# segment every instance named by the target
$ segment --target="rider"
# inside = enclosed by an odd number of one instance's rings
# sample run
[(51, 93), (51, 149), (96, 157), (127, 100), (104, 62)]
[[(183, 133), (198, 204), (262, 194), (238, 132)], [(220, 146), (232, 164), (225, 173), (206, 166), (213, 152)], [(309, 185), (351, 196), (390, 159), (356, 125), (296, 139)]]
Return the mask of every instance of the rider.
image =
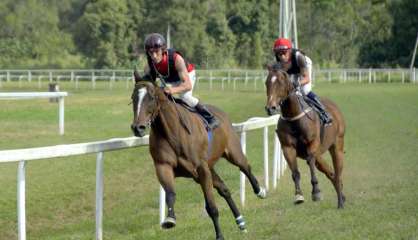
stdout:
[(197, 111), (207, 122), (210, 129), (213, 129), (219, 126), (219, 122), (215, 116), (196, 98), (192, 94), (193, 87), (196, 79), (195, 68), (193, 64), (187, 62), (180, 53), (172, 49), (167, 49), (166, 41), (162, 35), (157, 33), (152, 33), (147, 35), (145, 40), (144, 47), (146, 54), (148, 64), (145, 65), (144, 71), (145, 75), (141, 79), (155, 81), (158, 76), (163, 83), (165, 92), (170, 95), (179, 94), (179, 97), (188, 105), (193, 108), (194, 107)]
[(312, 62), (310, 58), (306, 56), (303, 52), (297, 49), (292, 48), (292, 44), (290, 40), (285, 38), (277, 38), (274, 43), (273, 50), (277, 61), (285, 71), (289, 74), (293, 81), (299, 81), (299, 83), (305, 96), (305, 100), (312, 106), (313, 105), (318, 111), (321, 119), (325, 125), (331, 124), (332, 120), (331, 116), (329, 114), (325, 109), (324, 105), (320, 101), (319, 97), (311, 91), (312, 87), (311, 79), (312, 73)]

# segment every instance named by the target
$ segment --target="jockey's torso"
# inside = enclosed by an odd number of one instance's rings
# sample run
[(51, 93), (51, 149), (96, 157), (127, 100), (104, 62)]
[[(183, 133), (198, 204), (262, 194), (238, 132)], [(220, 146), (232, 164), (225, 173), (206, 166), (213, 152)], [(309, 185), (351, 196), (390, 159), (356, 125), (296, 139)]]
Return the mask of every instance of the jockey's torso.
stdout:
[[(154, 63), (148, 56), (148, 63), (151, 75), (153, 79), (159, 77), (167, 83), (176, 83), (181, 81), (181, 80), (175, 67), (175, 62), (178, 57), (182, 55), (173, 49), (167, 49), (167, 51), (163, 52), (163, 56), (161, 61), (158, 63)], [(194, 65), (184, 60), (186, 65), (187, 71), (190, 72), (194, 70)]]
[(290, 61), (286, 63), (281, 62), (280, 61), (278, 57), (276, 57), (277, 61), (280, 62), (280, 63), (284, 70), (285, 69), (288, 74), (293, 75), (297, 75), (301, 73), (301, 69), (304, 68), (306, 68), (306, 61), (305, 57), (306, 57), (300, 50), (296, 49), (292, 49), (291, 52)]

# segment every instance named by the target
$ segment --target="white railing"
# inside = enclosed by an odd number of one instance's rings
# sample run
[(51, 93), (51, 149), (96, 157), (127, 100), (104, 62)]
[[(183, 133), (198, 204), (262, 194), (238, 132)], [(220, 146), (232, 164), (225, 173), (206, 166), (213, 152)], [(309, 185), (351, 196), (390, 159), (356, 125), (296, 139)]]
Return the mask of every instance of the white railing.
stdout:
[(0, 92), (0, 100), (22, 100), (38, 98), (58, 98), (59, 108), (58, 112), (59, 118), (59, 134), (62, 135), (64, 134), (64, 97), (69, 95), (68, 94), (67, 92)]
[[(44, 70), (0, 70), (0, 87), (4, 87), (7, 84), (13, 81), (18, 81), (18, 86), (22, 87), (25, 82), (30, 82), (33, 78), (38, 80), (38, 87), (42, 88), (42, 80), (50, 82), (72, 83), (66, 87), (70, 87), (79, 88), (81, 81), (89, 83), (90, 89), (96, 89), (96, 82), (106, 83), (109, 89), (113, 88), (117, 82), (124, 82), (127, 89), (135, 82), (132, 75), (132, 70), (98, 70), (94, 69), (80, 70), (76, 69), (58, 70), (46, 69)], [(348, 82), (369, 83), (385, 82), (389, 83), (393, 82), (408, 83), (417, 83), (417, 69), (401, 68), (393, 68), (377, 69), (373, 68), (343, 69), (327, 69), (313, 68), (313, 82), (333, 82), (344, 83)], [(215, 87), (222, 90), (229, 89), (235, 90), (244, 86), (246, 89), (251, 87), (255, 90), (264, 90), (264, 82), (266, 78), (267, 71), (263, 69), (255, 70), (229, 69), (215, 69), (211, 70), (197, 70), (197, 74), (198, 80), (195, 87), (199, 87), (200, 83), (206, 83), (210, 86), (204, 86), (211, 90)]]
[[(25, 167), (27, 161), (87, 154), (92, 153), (97, 153), (96, 164), (96, 213), (95, 217), (96, 225), (96, 240), (101, 240), (103, 235), (102, 225), (103, 219), (103, 152), (141, 146), (148, 145), (150, 137), (146, 136), (142, 138), (133, 137), (112, 139), (106, 141), (52, 146), (36, 148), (9, 150), (0, 151), (0, 163), (9, 162), (19, 162), (17, 176), (17, 194), (18, 228), (18, 240), (26, 240), (26, 224), (25, 191)], [(264, 175), (265, 185), (268, 190), (268, 126), (276, 124), (278, 119), (278, 115), (267, 118), (252, 118), (245, 122), (237, 124), (233, 124), (234, 130), (241, 133), (241, 143), (244, 153), (246, 152), (246, 131), (262, 128), (264, 128)], [(273, 171), (273, 184), (276, 188), (278, 178), (283, 172), (285, 165), (277, 138), (275, 136)], [(165, 195), (164, 191), (160, 191), (160, 222), (164, 219), (165, 213)], [(240, 181), (240, 189), (241, 203), (244, 204), (245, 200), (245, 180), (241, 172)]]

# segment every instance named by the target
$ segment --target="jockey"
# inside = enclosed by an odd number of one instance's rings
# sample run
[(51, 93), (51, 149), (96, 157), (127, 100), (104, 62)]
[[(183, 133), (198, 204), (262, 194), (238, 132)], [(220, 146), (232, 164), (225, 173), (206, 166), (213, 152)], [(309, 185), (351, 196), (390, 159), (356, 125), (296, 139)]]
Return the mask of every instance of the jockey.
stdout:
[(180, 53), (172, 49), (167, 49), (166, 41), (162, 35), (157, 33), (152, 33), (146, 36), (144, 47), (148, 63), (143, 70), (145, 74), (141, 79), (155, 81), (158, 76), (162, 82), (166, 93), (171, 95), (178, 94), (181, 99), (189, 106), (196, 109), (199, 114), (206, 120), (210, 129), (213, 129), (219, 126), (219, 122), (211, 112), (196, 98), (192, 94), (193, 87), (196, 79), (195, 68), (193, 64), (187, 62)]
[(290, 76), (292, 81), (295, 83), (299, 82), (303, 92), (306, 97), (305, 98), (309, 105), (314, 106), (319, 113), (321, 119), (325, 125), (331, 124), (332, 120), (331, 116), (329, 114), (325, 109), (324, 105), (320, 101), (319, 97), (311, 91), (312, 87), (311, 76), (312, 78), (312, 62), (310, 58), (306, 56), (303, 52), (297, 49), (292, 48), (292, 44), (290, 40), (285, 38), (277, 38), (274, 43), (273, 50), (277, 61), (281, 66)]

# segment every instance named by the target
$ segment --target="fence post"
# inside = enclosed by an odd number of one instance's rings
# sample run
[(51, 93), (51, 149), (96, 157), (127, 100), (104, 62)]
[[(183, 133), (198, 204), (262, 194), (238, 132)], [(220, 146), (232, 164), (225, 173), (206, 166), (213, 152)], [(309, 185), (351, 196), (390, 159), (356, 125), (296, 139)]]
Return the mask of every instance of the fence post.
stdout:
[[(245, 177), (244, 173), (240, 172), (240, 194), (241, 204), (244, 208), (245, 202)], [(242, 150), (245, 156), (246, 154), (246, 133), (247, 132), (243, 131), (241, 133), (241, 144)]]
[(103, 236), (102, 221), (103, 223), (103, 192), (104, 194), (103, 185), (103, 152), (99, 152), (97, 155), (96, 162), (96, 240), (102, 240)]
[(95, 89), (95, 84), (96, 86), (95, 81), (95, 73), (93, 69), (91, 77), (92, 83), (92, 89)]
[(331, 84), (331, 71), (328, 71), (328, 80)]
[(60, 97), (59, 98), (59, 131), (60, 135), (64, 135), (64, 97), (62, 96)]
[(21, 240), (26, 240), (26, 224), (25, 203), (25, 168), (26, 162), (24, 161), (20, 161), (18, 165), (17, 190), (17, 198), (18, 220), (18, 239)]
[(264, 129), (263, 137), (264, 151), (264, 177), (265, 175), (264, 181), (265, 187), (268, 192), (269, 188), (269, 165), (268, 148), (268, 126), (265, 126)]
[(11, 78), (10, 80), (10, 73), (8, 70), (6, 74), (7, 76), (7, 82), (10, 82)]
[(273, 177), (273, 188), (276, 189), (277, 185), (277, 181), (279, 177), (278, 175), (280, 166), (278, 159), (279, 143), (278, 143), (279, 141), (277, 136), (275, 133), (274, 140), (274, 145), (273, 162), (273, 174), (272, 179)]
[(31, 82), (32, 78), (32, 76), (31, 71), (28, 71), (28, 82)]
[(74, 71), (70, 71), (72, 72), (69, 74), (71, 74), (70, 81), (71, 83), (74, 82)]
[(51, 83), (53, 81), (52, 78), (52, 72), (50, 70), (49, 75), (49, 82)]

